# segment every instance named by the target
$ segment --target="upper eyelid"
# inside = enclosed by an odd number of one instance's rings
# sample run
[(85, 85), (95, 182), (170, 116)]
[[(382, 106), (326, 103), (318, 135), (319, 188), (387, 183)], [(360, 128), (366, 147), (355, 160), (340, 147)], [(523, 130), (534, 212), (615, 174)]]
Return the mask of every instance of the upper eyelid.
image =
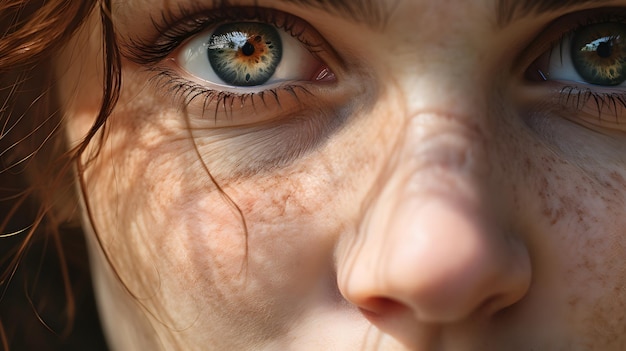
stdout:
[(533, 41), (523, 50), (522, 54), (516, 61), (514, 66), (519, 68), (518, 74), (524, 75), (527, 69), (542, 55), (550, 50), (557, 44), (577, 29), (583, 26), (605, 21), (626, 22), (626, 7), (607, 7), (609, 8), (586, 9), (563, 15), (554, 20), (542, 29), (534, 37)]
[(177, 14), (170, 10), (164, 10), (159, 15), (159, 19), (151, 18), (152, 31), (154, 35), (143, 37), (131, 37), (124, 42), (122, 54), (132, 61), (141, 64), (148, 64), (158, 62), (166, 57), (179, 46), (182, 44), (182, 39), (187, 38), (200, 33), (212, 26), (228, 20), (223, 12), (223, 8), (216, 8), (208, 10), (194, 9), (189, 9), (180, 5)]
[[(337, 59), (337, 53), (331, 49), (322, 37), (310, 24), (296, 16), (277, 10), (268, 8), (244, 6), (224, 6), (208, 10), (206, 9), (191, 10), (183, 8), (179, 8), (179, 15), (171, 12), (162, 12), (160, 21), (152, 20), (152, 24), (157, 35), (152, 38), (129, 38), (123, 46), (122, 54), (130, 60), (138, 64), (149, 65), (159, 62), (167, 57), (188, 39), (203, 32), (209, 28), (228, 22), (257, 20), (274, 25), (281, 28), (300, 40), (314, 54), (320, 51), (331, 51)], [(304, 32), (308, 34), (307, 38), (302, 37)], [(315, 38), (309, 41), (309, 37)], [(319, 48), (326, 46), (324, 50)]]

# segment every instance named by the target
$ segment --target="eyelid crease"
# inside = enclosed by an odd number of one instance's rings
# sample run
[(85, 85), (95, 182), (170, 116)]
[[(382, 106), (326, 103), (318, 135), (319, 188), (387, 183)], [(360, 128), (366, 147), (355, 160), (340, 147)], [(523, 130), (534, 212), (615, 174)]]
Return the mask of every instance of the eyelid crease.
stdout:
[(231, 22), (254, 21), (270, 24), (284, 31), (300, 41), (314, 55), (324, 52), (329, 52), (333, 57), (333, 61), (342, 62), (337, 54), (314, 28), (305, 21), (296, 16), (274, 9), (258, 7), (233, 7), (221, 1), (220, 6), (212, 9), (201, 8), (201, 5), (195, 5), (193, 10), (180, 5), (178, 14), (168, 11), (161, 12), (161, 20), (150, 19), (157, 35), (155, 38), (129, 38), (124, 43), (122, 53), (128, 60), (141, 65), (153, 65), (163, 60), (185, 43), (188, 39), (220, 24)]
[(536, 37), (542, 39), (534, 41), (524, 50), (522, 54), (516, 61), (514, 67), (519, 67), (518, 75), (525, 75), (526, 72), (542, 55), (551, 50), (563, 40), (582, 27), (603, 22), (615, 22), (626, 23), (626, 7), (609, 7), (602, 8), (582, 10), (562, 16), (553, 21), (540, 31)]

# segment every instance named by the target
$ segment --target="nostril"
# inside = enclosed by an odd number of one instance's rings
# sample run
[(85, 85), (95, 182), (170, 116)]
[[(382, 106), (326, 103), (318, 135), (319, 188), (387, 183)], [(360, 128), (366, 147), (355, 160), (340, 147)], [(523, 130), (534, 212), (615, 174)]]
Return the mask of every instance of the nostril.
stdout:
[(395, 315), (400, 313), (407, 308), (402, 304), (392, 299), (387, 298), (383, 297), (373, 297), (368, 299), (359, 307), (362, 312), (366, 317), (372, 321), (377, 320), (384, 316), (386, 317)]
[(525, 295), (525, 290), (523, 296), (517, 296), (509, 294), (504, 293), (496, 294), (485, 300), (482, 304), (476, 311), (478, 314), (478, 316), (491, 316), (505, 312), (518, 305), (523, 300)]

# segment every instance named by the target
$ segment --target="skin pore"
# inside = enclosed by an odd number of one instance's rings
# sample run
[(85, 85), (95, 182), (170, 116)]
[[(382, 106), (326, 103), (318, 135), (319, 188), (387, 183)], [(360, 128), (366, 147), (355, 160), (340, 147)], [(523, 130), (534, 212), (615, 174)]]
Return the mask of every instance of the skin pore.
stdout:
[[(122, 94), (105, 128), (90, 146), (94, 155), (83, 176), (83, 214), (98, 299), (107, 336), (112, 349), (251, 350), (620, 350), (626, 347), (626, 245), (624, 208), (626, 197), (626, 115), (622, 104), (608, 98), (624, 88), (591, 85), (572, 75), (557, 73), (549, 54), (576, 27), (594, 22), (616, 22), (624, 16), (608, 16), (625, 1), (536, 2), (395, 0), (334, 2), (269, 0), (216, 2), (128, 0), (114, 2), (112, 15), (122, 50)], [(223, 22), (267, 22), (295, 36), (283, 50), (310, 50), (314, 72), (333, 72), (324, 79), (302, 75), (257, 87), (236, 89), (198, 78), (203, 73), (186, 65), (185, 47)], [(58, 58), (59, 96), (65, 108), (67, 137), (72, 145), (83, 140), (98, 112), (101, 90), (101, 39), (97, 18), (88, 22)], [(217, 22), (189, 35), (165, 52), (163, 40), (181, 32), (185, 17)], [(217, 90), (235, 93), (235, 97), (209, 95)], [(587, 89), (596, 96), (585, 101)], [(161, 48), (157, 55), (145, 48)]]

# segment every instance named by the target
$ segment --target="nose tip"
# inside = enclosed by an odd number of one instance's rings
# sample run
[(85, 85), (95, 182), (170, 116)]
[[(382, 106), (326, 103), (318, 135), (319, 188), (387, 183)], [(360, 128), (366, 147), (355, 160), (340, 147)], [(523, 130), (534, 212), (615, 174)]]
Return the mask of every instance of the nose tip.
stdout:
[(353, 272), (346, 272), (344, 290), (346, 297), (368, 313), (382, 317), (397, 312), (398, 308), (407, 310), (415, 322), (443, 324), (453, 323), (465, 320), (476, 314), (489, 315), (515, 303), (525, 295), (530, 283), (530, 264), (522, 245), (498, 233), (480, 220), (479, 216), (453, 203), (437, 200), (428, 203), (405, 207), (394, 214), (397, 218), (384, 235), (387, 239), (371, 247), (365, 242), (352, 265)]
[(510, 242), (489, 223), (481, 222), (481, 216), (460, 205), (440, 200), (435, 200), (427, 204), (417, 205), (412, 212), (410, 206), (406, 206), (406, 214), (399, 213), (399, 217), (412, 218), (411, 222), (391, 231), (402, 230), (410, 234), (404, 236), (404, 242), (388, 257), (385, 288), (381, 288), (378, 294), (408, 307), (418, 320), (431, 323), (450, 323), (463, 320), (477, 312), (490, 313), (510, 305), (522, 298), (528, 287), (527, 270), (529, 266), (519, 247)]

